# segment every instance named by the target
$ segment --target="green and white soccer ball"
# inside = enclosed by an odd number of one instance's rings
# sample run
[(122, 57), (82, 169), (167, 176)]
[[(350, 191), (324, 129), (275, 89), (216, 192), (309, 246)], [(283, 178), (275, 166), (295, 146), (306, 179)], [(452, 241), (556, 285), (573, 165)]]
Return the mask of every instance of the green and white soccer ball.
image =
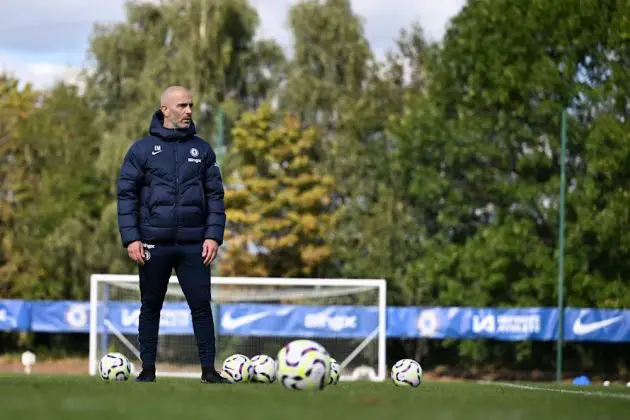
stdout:
[(282, 386), (289, 389), (302, 390), (322, 390), (330, 383), (330, 356), (326, 349), (318, 343), (311, 340), (300, 339), (291, 342), (285, 345), (279, 352), (277, 356), (277, 377)]
[(131, 364), (127, 357), (120, 353), (116, 352), (111, 352), (102, 357), (98, 366), (98, 371), (101, 378), (106, 381), (124, 381), (128, 380), (132, 370)]
[(250, 377), (250, 382), (261, 383), (273, 383), (276, 379), (276, 371), (277, 365), (275, 360), (271, 357), (267, 355), (261, 354), (262, 355), (257, 355), (251, 358)]
[(334, 385), (338, 384), (340, 376), (340, 366), (338, 362), (333, 358), (331, 356), (330, 361), (330, 379), (328, 383), (328, 385)]
[(235, 354), (225, 359), (222, 366), (222, 376), (234, 383), (244, 382), (248, 382), (250, 379), (251, 362), (249, 358), (242, 354)]
[(423, 377), (423, 371), (420, 364), (416, 361), (412, 359), (401, 359), (392, 367), (391, 374), (391, 378), (395, 385), (403, 387), (417, 387), (422, 383)]

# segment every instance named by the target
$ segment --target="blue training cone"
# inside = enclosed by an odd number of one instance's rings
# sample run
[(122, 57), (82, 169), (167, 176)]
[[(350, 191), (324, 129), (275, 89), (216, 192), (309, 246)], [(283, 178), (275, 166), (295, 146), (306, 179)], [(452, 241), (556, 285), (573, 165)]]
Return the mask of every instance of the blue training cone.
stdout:
[(589, 385), (592, 383), (591, 382), (586, 375), (582, 375), (575, 378), (572, 383), (573, 385), (584, 386)]

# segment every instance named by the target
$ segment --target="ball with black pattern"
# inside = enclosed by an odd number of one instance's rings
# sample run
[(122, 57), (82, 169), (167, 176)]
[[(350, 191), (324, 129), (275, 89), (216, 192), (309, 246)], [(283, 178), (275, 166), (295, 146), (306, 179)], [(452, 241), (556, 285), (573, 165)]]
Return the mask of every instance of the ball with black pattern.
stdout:
[(235, 354), (225, 359), (222, 366), (222, 376), (231, 381), (232, 383), (249, 382), (251, 370), (251, 362), (249, 358), (242, 354)]
[(334, 385), (338, 384), (340, 377), (340, 366), (338, 362), (333, 358), (331, 356), (330, 361), (330, 374), (329, 385)]
[(251, 358), (250, 375), (250, 381), (254, 383), (271, 383), (275, 382), (277, 365), (276, 361), (271, 357), (264, 354), (260, 354)]
[(131, 364), (127, 357), (120, 353), (116, 352), (111, 352), (102, 357), (99, 362), (98, 369), (99, 376), (105, 381), (125, 381), (129, 379), (131, 372)]
[(318, 343), (311, 340), (302, 339), (293, 341), (284, 346), (279, 352), (277, 358), (277, 377), (280, 383), (284, 388), (298, 390), (322, 390), (330, 383), (330, 355), (323, 346)]
[(403, 387), (417, 387), (422, 383), (423, 377), (423, 371), (421, 365), (416, 361), (412, 359), (401, 359), (391, 368), (391, 378), (395, 385)]

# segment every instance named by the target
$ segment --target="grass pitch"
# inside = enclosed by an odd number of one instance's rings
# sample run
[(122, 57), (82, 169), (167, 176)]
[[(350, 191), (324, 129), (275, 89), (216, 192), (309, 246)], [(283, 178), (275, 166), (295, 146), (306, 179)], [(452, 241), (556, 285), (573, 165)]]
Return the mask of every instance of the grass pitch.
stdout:
[(152, 420), (202, 419), (209, 418), (222, 420), (239, 419), (300, 420), (327, 419), (387, 420), (391, 419), (540, 420), (580, 419), (599, 420), (617, 420), (630, 418), (630, 388), (592, 386), (584, 388), (535, 384), (521, 385), (508, 385), (446, 382), (427, 382), (414, 389), (395, 387), (391, 382), (381, 383), (356, 382), (338, 384), (320, 392), (310, 392), (286, 390), (277, 383), (269, 385), (255, 384), (207, 385), (193, 379), (158, 378), (158, 383), (107, 383), (96, 377), (79, 376), (5, 375), (0, 377), (0, 411), (2, 419), (101, 420), (114, 418)]

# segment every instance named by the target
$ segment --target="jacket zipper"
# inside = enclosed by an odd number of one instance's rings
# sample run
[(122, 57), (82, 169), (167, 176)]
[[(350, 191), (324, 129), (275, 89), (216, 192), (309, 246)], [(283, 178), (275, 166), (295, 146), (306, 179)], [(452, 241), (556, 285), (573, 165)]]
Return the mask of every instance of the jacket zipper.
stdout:
[(204, 215), (207, 214), (207, 205), (205, 197), (204, 190), (203, 182), (201, 181), (199, 181), (199, 186), (201, 193), (201, 197), (202, 207)]
[(178, 244), (178, 240), (179, 224), (180, 224), (178, 208), (179, 208), (179, 183), (178, 164), (177, 166), (178, 160), (177, 150), (178, 146), (178, 142), (175, 142), (174, 149), (175, 147), (175, 159), (174, 166), (175, 164), (176, 184), (175, 210), (176, 221), (176, 225), (175, 242), (176, 246)]

